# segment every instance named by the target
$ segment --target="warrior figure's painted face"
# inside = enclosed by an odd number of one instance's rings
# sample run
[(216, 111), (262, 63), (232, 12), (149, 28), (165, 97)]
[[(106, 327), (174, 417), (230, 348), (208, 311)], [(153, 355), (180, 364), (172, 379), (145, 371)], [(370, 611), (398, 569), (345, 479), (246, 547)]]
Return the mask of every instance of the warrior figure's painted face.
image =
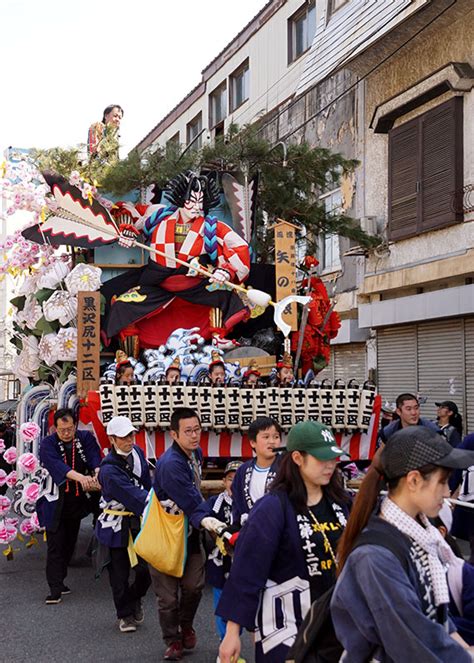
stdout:
[(203, 215), (203, 191), (191, 191), (189, 199), (185, 201), (184, 205), (180, 211), (182, 218), (186, 221), (196, 218)]

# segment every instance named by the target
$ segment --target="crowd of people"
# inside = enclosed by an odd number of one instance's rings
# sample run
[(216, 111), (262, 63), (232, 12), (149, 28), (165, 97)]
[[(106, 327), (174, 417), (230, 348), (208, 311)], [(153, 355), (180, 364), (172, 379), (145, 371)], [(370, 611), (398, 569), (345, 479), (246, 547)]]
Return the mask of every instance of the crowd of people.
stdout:
[[(166, 660), (181, 660), (186, 652), (199, 648), (194, 622), (206, 580), (213, 589), (217, 635), (221, 643), (216, 659), (221, 663), (240, 662), (242, 631), (249, 631), (254, 642), (256, 663), (282, 663), (287, 660), (368, 661), (474, 661), (474, 517), (468, 507), (446, 508), (445, 499), (453, 495), (465, 503), (474, 502), (474, 435), (456, 436), (459, 414), (454, 402), (438, 402), (438, 422), (421, 419), (419, 399), (413, 394), (400, 394), (395, 405), (395, 417), (380, 430), (380, 446), (356, 494), (348, 489), (340, 466), (345, 454), (337, 445), (331, 429), (316, 421), (299, 422), (290, 430), (283, 448), (280, 425), (268, 416), (253, 421), (247, 434), (255, 456), (246, 462), (230, 460), (223, 471), (222, 492), (205, 500), (201, 491), (203, 455), (200, 448), (201, 424), (196, 411), (180, 407), (172, 413), (170, 428), (172, 444), (151, 469), (143, 452), (134, 442), (135, 430), (129, 418), (117, 415), (106, 425), (111, 449), (103, 459), (92, 433), (78, 430), (71, 410), (56, 411), (55, 432), (40, 441), (40, 462), (49, 471), (38, 501), (38, 517), (46, 530), (47, 546), (46, 577), (49, 588), (46, 604), (58, 604), (70, 590), (64, 582), (83, 516), (92, 511), (95, 515), (95, 564), (97, 575), (107, 569), (120, 632), (134, 633), (144, 621), (143, 599), (150, 587), (156, 596)], [(179, 574), (148, 563), (135, 550), (134, 542), (150, 519), (153, 496), (164, 515), (184, 521), (184, 540), (169, 542), (169, 555), (181, 545), (183, 563)], [(465, 562), (449, 532), (470, 542), (471, 558)], [(305, 659), (301, 653), (303, 631), (304, 645), (322, 658)]]

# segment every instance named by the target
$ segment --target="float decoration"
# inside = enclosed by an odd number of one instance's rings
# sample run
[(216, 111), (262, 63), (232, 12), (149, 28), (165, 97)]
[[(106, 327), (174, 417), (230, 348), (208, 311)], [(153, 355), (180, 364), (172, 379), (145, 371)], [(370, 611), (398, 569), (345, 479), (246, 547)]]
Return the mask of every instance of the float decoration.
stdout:
[[(8, 474), (0, 470), (0, 486), (7, 485), (13, 492), (13, 499), (6, 496), (0, 496), (0, 543), (4, 545), (3, 555), (10, 561), (18, 549), (14, 548), (15, 539), (23, 543), (27, 537), (26, 548), (39, 544), (35, 534), (43, 530), (39, 524), (35, 508), (36, 502), (40, 494), (40, 487), (44, 471), (40, 466), (38, 458), (30, 451), (26, 451), (18, 456), (16, 448), (11, 447), (6, 450), (0, 449), (5, 461), (17, 468)], [(25, 449), (30, 449), (37, 440), (40, 433), (40, 428), (35, 422), (27, 422), (20, 425), (19, 436)]]

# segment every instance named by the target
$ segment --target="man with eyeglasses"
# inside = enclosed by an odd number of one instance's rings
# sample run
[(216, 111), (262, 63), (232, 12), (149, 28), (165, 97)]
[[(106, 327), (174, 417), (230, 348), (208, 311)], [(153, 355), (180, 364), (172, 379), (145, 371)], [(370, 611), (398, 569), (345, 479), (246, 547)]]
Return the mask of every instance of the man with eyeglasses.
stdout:
[(39, 456), (41, 464), (46, 471), (42, 481), (39, 498), (36, 506), (40, 525), (46, 528), (47, 544), (46, 575), (50, 593), (46, 598), (46, 604), (59, 604), (63, 596), (71, 591), (64, 583), (67, 573), (67, 569), (77, 541), (81, 520), (90, 512), (89, 501), (86, 493), (100, 489), (97, 477), (101, 460), (101, 451), (96, 439), (90, 432), (77, 429), (73, 412), (68, 409), (59, 409), (54, 416), (55, 433), (44, 438), (40, 443)]
[(176, 408), (171, 417), (170, 427), (173, 444), (159, 459), (157, 463), (153, 485), (157, 497), (164, 509), (171, 513), (183, 513), (188, 517), (190, 525), (187, 543), (187, 554), (183, 577), (178, 578), (164, 574), (150, 567), (153, 589), (157, 597), (159, 617), (163, 638), (167, 646), (163, 660), (181, 660), (184, 650), (190, 650), (195, 648), (197, 640), (193, 625), (194, 618), (201, 599), (204, 582), (204, 572), (205, 558), (199, 528), (203, 527), (214, 533), (225, 527), (225, 524), (210, 516), (211, 511), (200, 492), (201, 470), (203, 454), (200, 448), (201, 426), (200, 420), (195, 411), (189, 408)]

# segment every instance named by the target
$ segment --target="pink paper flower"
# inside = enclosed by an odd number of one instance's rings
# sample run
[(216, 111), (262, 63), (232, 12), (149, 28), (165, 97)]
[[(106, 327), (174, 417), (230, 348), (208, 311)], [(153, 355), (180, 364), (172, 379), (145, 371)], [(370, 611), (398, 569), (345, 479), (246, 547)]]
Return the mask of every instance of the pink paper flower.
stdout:
[(40, 531), (42, 528), (39, 522), (37, 513), (35, 511), (30, 518), (30, 521), (33, 528), (35, 532)]
[(5, 448), (5, 444), (4, 441), (0, 439), (0, 454), (4, 452), (6, 447)]
[(23, 498), (29, 503), (33, 504), (37, 501), (39, 494), (39, 485), (35, 483), (31, 483), (26, 485), (23, 491)]
[(36, 457), (33, 453), (28, 452), (21, 455), (18, 459), (18, 464), (21, 470), (29, 474), (34, 473), (38, 467), (39, 463), (38, 459)]
[(16, 485), (17, 481), (17, 475), (16, 471), (12, 471), (7, 475), (6, 479), (6, 483), (8, 487), (12, 488)]
[(12, 542), (16, 538), (17, 534), (17, 530), (16, 526), (6, 521), (0, 522), (0, 543), (7, 544)]
[(7, 473), (2, 469), (0, 469), (0, 487), (2, 487), (6, 482)]
[(6, 515), (10, 509), (11, 505), (11, 501), (8, 497), (4, 496), (0, 496), (0, 516), (2, 517)]
[(27, 518), (29, 519), (24, 519), (20, 524), (20, 533), (25, 536), (29, 536), (33, 534), (35, 531), (33, 524), (31, 523), (31, 519)]
[(40, 427), (34, 422), (26, 422), (20, 426), (20, 436), (23, 442), (32, 442), (36, 440), (40, 433)]
[(4, 452), (3, 456), (4, 460), (8, 463), (13, 465), (16, 461), (17, 457), (17, 451), (15, 447), (10, 447)]

